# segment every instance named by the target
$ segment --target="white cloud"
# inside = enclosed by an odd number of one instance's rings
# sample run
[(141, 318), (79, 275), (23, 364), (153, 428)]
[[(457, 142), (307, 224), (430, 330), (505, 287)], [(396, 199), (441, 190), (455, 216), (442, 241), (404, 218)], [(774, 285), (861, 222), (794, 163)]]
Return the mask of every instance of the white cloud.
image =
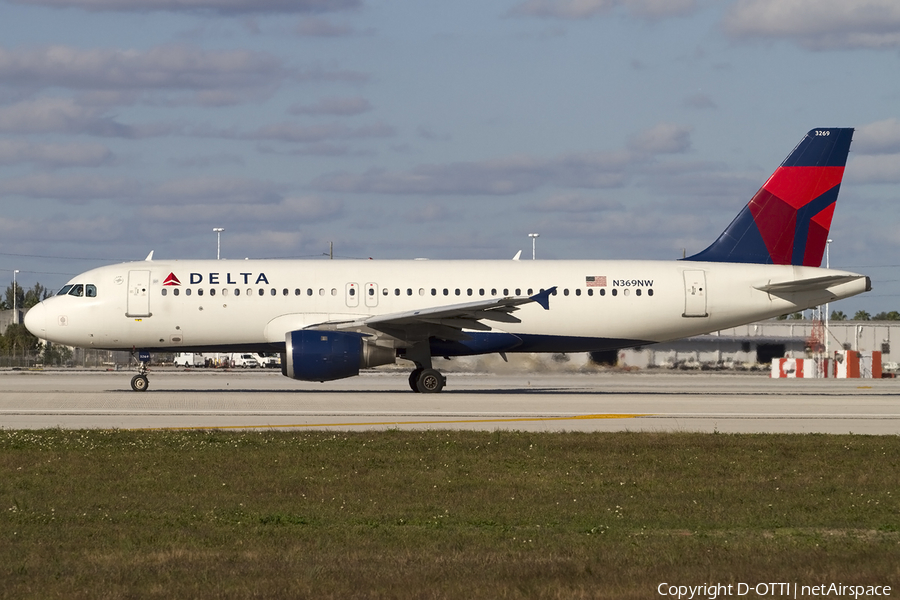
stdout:
[(865, 154), (880, 154), (900, 152), (900, 120), (893, 118), (864, 125), (856, 129), (851, 150), (856, 153)]
[(702, 93), (696, 93), (684, 99), (683, 103), (685, 107), (696, 109), (713, 109), (717, 108), (717, 105), (713, 99), (708, 94)]
[(295, 30), (298, 35), (305, 37), (340, 37), (354, 34), (355, 30), (351, 27), (346, 25), (337, 25), (328, 20), (314, 17), (306, 17), (298, 23)]
[(259, 228), (258, 223), (278, 225), (290, 224), (299, 228), (309, 224), (327, 222), (340, 218), (344, 213), (344, 205), (341, 200), (327, 199), (316, 196), (290, 197), (275, 199), (271, 202), (255, 202), (245, 197), (246, 201), (240, 201), (239, 194), (232, 194), (227, 201), (218, 202), (207, 194), (186, 194), (180, 198), (178, 210), (172, 211), (171, 198), (163, 199), (163, 203), (155, 203), (152, 198), (140, 206), (139, 211), (143, 219), (151, 222), (180, 226), (185, 223), (195, 223), (207, 221), (212, 217), (231, 231), (238, 227), (250, 227), (255, 230)]
[(622, 209), (622, 205), (618, 202), (595, 196), (587, 196), (575, 193), (560, 193), (548, 197), (533, 204), (532, 209), (542, 212), (579, 213), (598, 213), (602, 211), (617, 210)]
[(210, 12), (222, 14), (309, 13), (331, 12), (362, 7), (362, 0), (10, 0), (15, 4), (34, 5), (58, 8), (78, 8), (91, 11), (116, 11), (139, 12), (163, 11), (176, 12)]
[(152, 137), (176, 133), (182, 129), (180, 125), (164, 123), (133, 125), (122, 124), (109, 115), (105, 108), (84, 104), (71, 98), (41, 97), (6, 106), (0, 106), (0, 133), (30, 134), (59, 133), (66, 134), (82, 134), (102, 137), (139, 138)]
[(585, 19), (609, 13), (618, 8), (623, 8), (631, 15), (638, 18), (653, 20), (670, 17), (684, 16), (695, 12), (698, 6), (697, 0), (524, 0), (511, 9), (510, 14), (514, 16), (526, 16), (575, 20)]
[(41, 173), (17, 178), (0, 178), (0, 194), (40, 199), (57, 199), (64, 202), (76, 204), (84, 204), (93, 200), (104, 199), (127, 199), (135, 196), (141, 188), (135, 182), (120, 178), (109, 178), (98, 176), (76, 175), (57, 175)]
[(42, 143), (16, 139), (0, 139), (0, 164), (15, 164), (32, 163), (50, 168), (67, 167), (96, 167), (110, 162), (113, 157), (112, 152), (105, 146), (98, 144), (74, 143), (66, 144)]
[(690, 148), (691, 143), (690, 139), (691, 127), (677, 125), (669, 123), (661, 123), (651, 128), (643, 131), (633, 137), (629, 143), (629, 147), (635, 151), (650, 154), (673, 154), (687, 152)]
[(320, 176), (312, 182), (313, 189), (349, 193), (500, 195), (517, 194), (535, 190), (547, 184), (565, 188), (609, 188), (622, 186), (635, 169), (653, 161), (658, 155), (688, 152), (690, 148), (690, 127), (663, 123), (633, 136), (626, 151), (573, 153), (553, 158), (538, 158), (526, 156), (515, 156), (476, 162), (459, 162), (440, 165), (419, 165), (405, 172), (393, 172), (377, 169), (358, 175), (342, 172)]
[(848, 165), (845, 177), (848, 181), (856, 183), (872, 183), (876, 184), (891, 183), (900, 183), (900, 153), (893, 154), (863, 155), (853, 157)]
[(296, 115), (310, 115), (317, 116), (321, 115), (344, 116), (351, 116), (361, 114), (368, 111), (372, 108), (370, 103), (362, 97), (357, 96), (355, 97), (334, 97), (324, 98), (312, 104), (295, 104), (288, 109), (288, 113)]
[(379, 123), (373, 125), (350, 127), (336, 123), (316, 125), (300, 125), (296, 123), (285, 122), (266, 125), (251, 132), (244, 133), (231, 130), (219, 131), (198, 129), (196, 134), (222, 138), (261, 141), (276, 141), (294, 143), (320, 143), (332, 140), (344, 140), (392, 137), (395, 133), (393, 127)]
[(600, 188), (617, 187), (624, 184), (626, 167), (635, 157), (628, 153), (585, 153), (567, 155), (552, 159), (544, 159), (521, 156), (477, 162), (460, 162), (443, 165), (421, 165), (405, 172), (389, 172), (382, 170), (371, 170), (361, 175), (342, 173), (320, 176), (311, 185), (318, 190), (356, 193), (494, 195), (506, 195), (522, 193), (550, 184), (566, 187)]
[(279, 203), (282, 199), (283, 186), (253, 179), (218, 177), (195, 177), (168, 181), (148, 190), (145, 197), (152, 204), (196, 204), (211, 205), (221, 206), (229, 204), (267, 205)]
[(21, 249), (36, 241), (44, 247), (49, 239), (55, 244), (71, 242), (89, 244), (92, 250), (89, 256), (97, 256), (97, 243), (126, 238), (131, 235), (131, 229), (123, 224), (119, 219), (107, 216), (97, 216), (92, 218), (76, 217), (63, 219), (52, 217), (33, 217), (20, 219), (0, 217), (0, 235), (6, 243), (17, 242), (16, 247)]
[[(329, 77), (328, 72), (317, 69), (304, 73), (290, 71), (276, 58), (263, 52), (243, 50), (208, 51), (185, 45), (158, 46), (145, 51), (114, 49), (83, 49), (59, 45), (25, 50), (0, 48), (0, 84), (30, 89), (60, 88), (83, 91), (139, 92), (150, 97), (164, 97), (166, 102), (184, 103), (189, 102), (207, 105), (223, 105), (271, 95), (287, 77)], [(178, 95), (187, 95), (187, 101)]]
[(738, 0), (731, 7), (723, 22), (726, 33), (737, 38), (762, 38), (791, 40), (808, 49), (900, 48), (900, 3), (895, 0)]

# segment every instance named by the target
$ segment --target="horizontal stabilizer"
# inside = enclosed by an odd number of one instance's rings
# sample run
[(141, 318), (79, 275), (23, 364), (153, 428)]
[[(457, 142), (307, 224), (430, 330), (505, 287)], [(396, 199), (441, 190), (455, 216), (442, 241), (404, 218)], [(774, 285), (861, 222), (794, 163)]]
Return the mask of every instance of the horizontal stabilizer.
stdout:
[(793, 293), (819, 291), (841, 284), (856, 280), (864, 277), (860, 275), (847, 275), (835, 275), (767, 284), (762, 286), (756, 286), (757, 290), (773, 294)]

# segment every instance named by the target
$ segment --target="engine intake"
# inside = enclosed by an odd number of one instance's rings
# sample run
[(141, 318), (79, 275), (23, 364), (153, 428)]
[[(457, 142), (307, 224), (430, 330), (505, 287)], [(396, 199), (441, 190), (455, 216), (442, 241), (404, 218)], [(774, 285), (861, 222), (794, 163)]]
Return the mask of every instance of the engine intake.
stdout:
[(365, 368), (395, 363), (395, 353), (393, 349), (379, 347), (366, 342), (367, 335), (358, 333), (315, 330), (299, 330), (286, 333), (286, 350), (282, 360), (283, 374), (293, 379), (308, 381), (329, 381), (358, 375), (361, 368)]

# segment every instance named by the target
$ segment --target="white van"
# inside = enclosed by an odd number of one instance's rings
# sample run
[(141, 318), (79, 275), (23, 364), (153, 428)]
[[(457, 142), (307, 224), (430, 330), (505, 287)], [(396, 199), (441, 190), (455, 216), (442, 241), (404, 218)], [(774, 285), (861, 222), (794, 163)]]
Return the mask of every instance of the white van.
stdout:
[(232, 363), (234, 367), (247, 368), (255, 368), (259, 367), (259, 363), (253, 355), (248, 353), (246, 354), (232, 354)]
[(258, 363), (261, 368), (280, 368), (280, 357), (278, 354), (268, 355), (257, 354), (252, 354), (257, 360)]

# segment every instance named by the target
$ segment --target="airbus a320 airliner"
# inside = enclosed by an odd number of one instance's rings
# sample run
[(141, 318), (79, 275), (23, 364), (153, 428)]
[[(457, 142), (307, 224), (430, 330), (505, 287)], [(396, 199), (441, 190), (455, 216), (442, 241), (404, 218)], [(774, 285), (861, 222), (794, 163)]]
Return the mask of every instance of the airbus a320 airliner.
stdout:
[(852, 128), (823, 128), (810, 131), (714, 243), (696, 255), (677, 261), (599, 260), (520, 261), (516, 260), (376, 260), (344, 261), (292, 260), (151, 260), (100, 267), (76, 276), (55, 294), (26, 313), (25, 326), (39, 338), (57, 343), (88, 348), (139, 352), (140, 368), (130, 384), (135, 391), (147, 390), (150, 352), (281, 352), (283, 374), (297, 380), (326, 381), (358, 375), (360, 369), (394, 363), (399, 356), (416, 364), (408, 380), (413, 392), (440, 393), (447, 381), (432, 365), (432, 356), (452, 357), (490, 353), (598, 351), (638, 346), (710, 332), (813, 307), (871, 290), (868, 276), (820, 267), (853, 133)]

